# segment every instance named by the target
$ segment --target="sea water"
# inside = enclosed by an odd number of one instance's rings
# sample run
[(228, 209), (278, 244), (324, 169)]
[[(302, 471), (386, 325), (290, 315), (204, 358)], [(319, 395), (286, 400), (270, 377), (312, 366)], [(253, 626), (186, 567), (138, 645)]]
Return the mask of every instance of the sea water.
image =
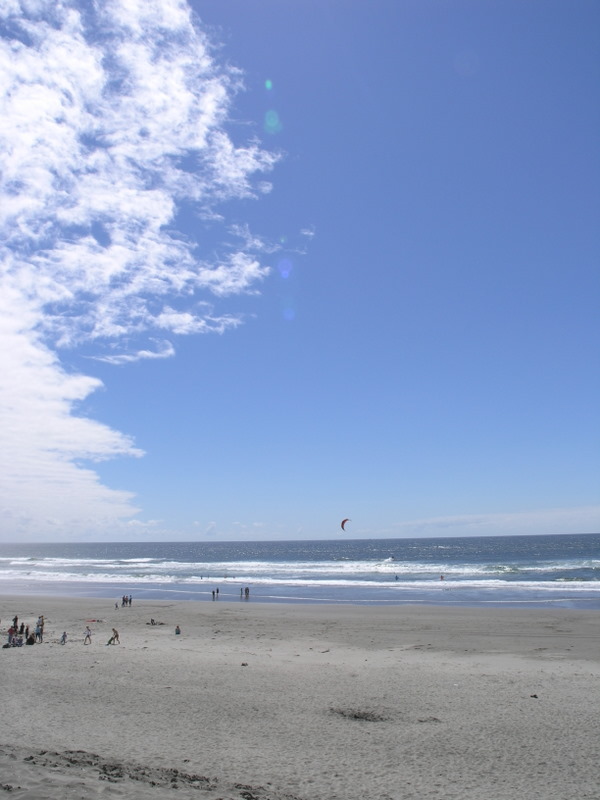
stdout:
[(124, 593), (139, 599), (211, 601), (217, 587), (219, 600), (246, 602), (245, 587), (252, 602), (366, 604), (424, 603), (445, 605), (600, 608), (600, 534), (357, 540), (254, 542), (111, 543), (0, 545), (0, 593), (53, 595), (120, 598)]

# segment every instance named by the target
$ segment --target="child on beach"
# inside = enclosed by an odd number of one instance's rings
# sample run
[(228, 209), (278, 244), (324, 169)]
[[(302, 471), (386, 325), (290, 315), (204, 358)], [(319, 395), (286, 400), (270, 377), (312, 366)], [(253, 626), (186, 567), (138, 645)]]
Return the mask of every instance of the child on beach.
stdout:
[(88, 625), (86, 627), (84, 641), (84, 645), (89, 644), (91, 644), (92, 640), (92, 634), (91, 630)]
[(67, 635), (66, 631), (62, 633), (61, 639), (60, 641), (61, 645), (65, 645), (67, 641)]

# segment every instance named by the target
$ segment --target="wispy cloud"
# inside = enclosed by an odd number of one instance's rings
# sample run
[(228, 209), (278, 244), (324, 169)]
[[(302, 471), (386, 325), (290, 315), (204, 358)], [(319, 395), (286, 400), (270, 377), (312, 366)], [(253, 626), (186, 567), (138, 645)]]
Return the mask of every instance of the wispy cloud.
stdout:
[(281, 250), (281, 244), (274, 242), (268, 240), (251, 232), (247, 224), (235, 224), (229, 227), (231, 234), (239, 238), (243, 243), (244, 248), (256, 252), (263, 252), (271, 254)]
[(592, 533), (600, 531), (600, 506), (586, 506), (582, 507), (535, 510), (511, 513), (494, 513), (471, 515), (461, 515), (423, 519), (399, 523), (390, 533), (395, 536), (482, 536), (505, 535), (526, 535), (572, 533)]
[(145, 359), (158, 359), (169, 358), (175, 354), (175, 350), (171, 342), (167, 341), (157, 342), (156, 349), (152, 350), (143, 349), (132, 352), (111, 355), (91, 356), (92, 359), (115, 365), (121, 365)]
[(240, 316), (214, 308), (224, 297), (253, 291), (268, 272), (257, 255), (268, 250), (242, 226), (210, 261), (200, 242), (177, 229), (178, 212), (189, 205), (204, 219), (224, 222), (222, 204), (229, 199), (259, 196), (270, 187), (264, 178), (279, 158), (253, 141), (234, 143), (226, 128), (229, 107), (240, 86), (240, 73), (217, 64), (209, 42), (183, 0), (109, 0), (96, 4), (64, 0), (57, 3), (10, 0), (0, 8), (3, 34), (0, 44), (0, 65), (4, 89), (0, 116), (1, 350), (0, 408), (2, 413), (0, 535), (9, 540), (19, 535), (69, 537), (96, 525), (130, 517), (136, 513), (130, 494), (105, 487), (82, 461), (141, 453), (127, 436), (77, 414), (78, 404), (101, 385), (95, 378), (70, 374), (60, 363), (60, 348), (86, 346), (93, 356), (118, 365), (142, 358), (166, 358), (174, 352), (169, 335), (225, 331), (240, 324)]

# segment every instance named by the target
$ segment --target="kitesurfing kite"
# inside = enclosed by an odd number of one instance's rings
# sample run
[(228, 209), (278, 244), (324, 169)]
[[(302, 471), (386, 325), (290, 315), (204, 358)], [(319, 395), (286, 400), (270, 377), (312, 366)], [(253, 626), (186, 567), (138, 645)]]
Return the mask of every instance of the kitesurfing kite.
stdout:
[(349, 521), (351, 521), (348, 517), (341, 522), (341, 527), (345, 532), (345, 524)]

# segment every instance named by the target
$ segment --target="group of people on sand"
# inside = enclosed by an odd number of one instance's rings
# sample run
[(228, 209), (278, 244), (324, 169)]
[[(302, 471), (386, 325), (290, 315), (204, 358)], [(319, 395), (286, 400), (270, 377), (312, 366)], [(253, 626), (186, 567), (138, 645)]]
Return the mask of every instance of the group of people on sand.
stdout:
[(33, 629), (22, 621), (19, 623), (18, 614), (13, 617), (12, 623), (8, 630), (8, 642), (2, 647), (19, 647), (24, 645), (32, 645), (36, 643), (43, 643), (44, 621), (44, 616), (40, 615)]
[[(123, 595), (121, 599), (121, 607), (130, 606), (132, 605), (132, 595)], [(119, 601), (115, 602), (115, 608), (119, 607)]]
[[(19, 621), (18, 614), (12, 618), (12, 623), (8, 630), (8, 639), (2, 648), (16, 647), (20, 647), (24, 645), (31, 645), (44, 642), (44, 630), (45, 620), (43, 615), (39, 616), (34, 626)], [(119, 634), (116, 628), (112, 628), (112, 633), (106, 645), (120, 644)], [(87, 625), (84, 632), (84, 645), (92, 644), (92, 631), (89, 625)], [(68, 635), (66, 631), (63, 631), (59, 641), (61, 645), (65, 645), (68, 640)]]
[[(240, 598), (244, 598), (248, 601), (250, 594), (250, 587), (240, 587)], [(212, 600), (219, 600), (219, 589), (218, 587), (212, 590)]]
[[(119, 634), (116, 628), (112, 627), (112, 634), (106, 644), (109, 645), (120, 644)], [(84, 635), (84, 645), (92, 645), (92, 631), (88, 625), (85, 630)], [(62, 635), (66, 637), (66, 633)]]
[[(91, 645), (93, 633), (89, 625), (87, 625), (84, 632), (84, 638), (83, 645)], [(107, 643), (107, 645), (115, 644), (119, 644), (120, 642), (118, 631), (114, 628), (112, 628), (112, 634)], [(65, 645), (68, 640), (68, 635), (66, 631), (63, 631), (60, 640), (60, 645)]]
[[(44, 615), (39, 616), (34, 626), (26, 625), (22, 620), (19, 624), (18, 614), (12, 618), (12, 624), (8, 630), (8, 642), (2, 646), (5, 648), (44, 643)], [(91, 627), (87, 625), (84, 632), (83, 645), (91, 645), (93, 633)], [(112, 628), (112, 634), (106, 644), (111, 645), (120, 644), (119, 634), (116, 628)], [(124, 595), (121, 599), (121, 606), (132, 606), (132, 595)], [(240, 592), (240, 598), (249, 599), (250, 591), (249, 587), (241, 587)], [(61, 645), (65, 645), (68, 640), (68, 633), (64, 630), (59, 640)], [(212, 591), (212, 600), (219, 600), (219, 587)], [(149, 624), (154, 625), (161, 625), (164, 623), (158, 623), (153, 618)], [(177, 625), (175, 631), (177, 635), (181, 634), (181, 627)], [(115, 608), (119, 607), (118, 600), (115, 604)]]

